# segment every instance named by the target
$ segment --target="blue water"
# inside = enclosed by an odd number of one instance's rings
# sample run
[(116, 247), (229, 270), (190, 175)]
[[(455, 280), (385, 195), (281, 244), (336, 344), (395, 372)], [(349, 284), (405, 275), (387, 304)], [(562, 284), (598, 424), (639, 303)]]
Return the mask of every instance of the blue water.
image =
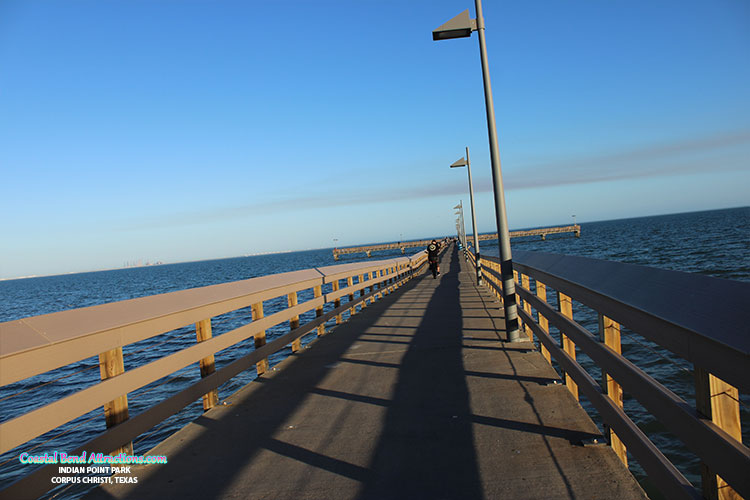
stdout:
[[(549, 235), (545, 242), (537, 238), (513, 239), (513, 248), (577, 255), (704, 274), (726, 279), (750, 281), (750, 207), (734, 209), (589, 223), (582, 223), (582, 236)], [(308, 251), (15, 280), (0, 282), (0, 322), (36, 315), (282, 272), (334, 264), (330, 249)], [(98, 382), (98, 359), (92, 358), (0, 389), (0, 417), (3, 421)], [(0, 485), (5, 485), (32, 469), (17, 462), (18, 453), (37, 447), (32, 453), (39, 454), (54, 450), (69, 451), (104, 430), (103, 412), (99, 409), (0, 457)], [(654, 352), (655, 346), (623, 331), (623, 353), (689, 402), (693, 401), (693, 384), (689, 366), (667, 353)], [(655, 442), (694, 484), (699, 484), (698, 462), (633, 400), (626, 397), (626, 411), (653, 437)], [(124, 351), (126, 370), (144, 364), (196, 341), (193, 327), (182, 329), (129, 346)], [(174, 375), (129, 394), (130, 415), (135, 414), (189, 385), (200, 377), (197, 366), (189, 366)], [(141, 454), (202, 413), (202, 404), (198, 401), (134, 442), (135, 454)], [(241, 310), (213, 319), (214, 335), (221, 334), (249, 321), (250, 310)], [(255, 377), (254, 370), (248, 370), (219, 389), (222, 399)], [(250, 346), (237, 346), (217, 354), (217, 368), (222, 367), (250, 350)], [(575, 303), (575, 320), (595, 332), (596, 314)], [(58, 498), (77, 498), (83, 490), (75, 487), (52, 493)], [(488, 241), (481, 244), (482, 254), (497, 256), (497, 241)], [(287, 322), (266, 332), (270, 339), (289, 331)], [(265, 305), (267, 315), (287, 305), (281, 299)], [(636, 463), (631, 468), (651, 495), (652, 490)], [(374, 258), (401, 256), (400, 251), (378, 253)], [(342, 256), (340, 263), (365, 260), (356, 256)], [(748, 412), (743, 406), (743, 428), (748, 429)], [(597, 369), (583, 357), (581, 361), (594, 374)], [(281, 351), (271, 360), (272, 364), (289, 354)], [(584, 399), (583, 407), (592, 410)], [(14, 397), (19, 391), (30, 391)]]

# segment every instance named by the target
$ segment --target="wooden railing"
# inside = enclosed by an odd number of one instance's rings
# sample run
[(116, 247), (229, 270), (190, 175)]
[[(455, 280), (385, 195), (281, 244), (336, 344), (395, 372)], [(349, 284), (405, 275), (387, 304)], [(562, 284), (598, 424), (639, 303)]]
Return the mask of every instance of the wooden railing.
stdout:
[[(741, 435), (739, 390), (746, 394), (750, 389), (750, 284), (646, 267), (585, 258), (534, 252), (514, 251), (514, 271), (522, 330), (532, 342), (536, 339), (545, 359), (554, 359), (563, 373), (565, 384), (573, 396), (585, 395), (599, 414), (608, 430), (608, 440), (617, 455), (627, 465), (627, 450), (637, 460), (653, 483), (669, 498), (700, 498), (701, 494), (632, 421), (623, 409), (623, 392), (633, 397), (702, 461), (702, 494), (711, 499), (750, 498), (750, 455)], [(692, 406), (641, 369), (621, 354), (620, 325), (693, 364), (696, 404)], [(499, 259), (482, 256), (485, 283), (502, 300)], [(584, 328), (573, 319), (573, 301), (592, 309), (598, 316), (598, 336)], [(601, 386), (576, 360), (576, 351), (584, 353), (602, 369)], [(557, 296), (557, 308), (550, 307), (547, 298), (553, 291)], [(559, 332), (559, 341), (550, 335), (550, 325)], [(468, 251), (467, 258), (473, 263), (473, 255)]]
[[(364, 263), (352, 263), (285, 273), (32, 317), (0, 324), (0, 386), (5, 386), (95, 356), (99, 357), (101, 382), (0, 423), (0, 453), (5, 453), (100, 407), (104, 407), (108, 431), (66, 453), (77, 456), (84, 451), (108, 453), (121, 451), (132, 454), (132, 440), (201, 397), (204, 409), (209, 409), (218, 403), (217, 387), (244, 371), (255, 367), (259, 375), (269, 369), (268, 359), (270, 355), (290, 345), (293, 352), (299, 350), (301, 337), (313, 331), (319, 336), (325, 334), (325, 323), (334, 318), (338, 325), (347, 310), (350, 314), (399, 287), (424, 268), (427, 253), (423, 251), (412, 256)], [(125, 370), (122, 347), (194, 324), (197, 342), (134, 369)], [(128, 394), (194, 363), (199, 363), (201, 380), (134, 416), (128, 414)], [(1, 498), (38, 497), (51, 487), (49, 479), (57, 474), (57, 465), (48, 465), (37, 469), (0, 491)], [(247, 307), (251, 308), (251, 322), (217, 336), (212, 335), (212, 318)], [(255, 349), (216, 371), (214, 355), (218, 352), (252, 338)], [(287, 299), (288, 308), (265, 316), (263, 303), (281, 297)], [(291, 324), (289, 332), (268, 343), (265, 330), (287, 321)], [(300, 325), (300, 315), (312, 310), (316, 312), (313, 320)], [(312, 299), (299, 303), (300, 292), (311, 295)], [(330, 310), (324, 313), (324, 304), (330, 304)]]

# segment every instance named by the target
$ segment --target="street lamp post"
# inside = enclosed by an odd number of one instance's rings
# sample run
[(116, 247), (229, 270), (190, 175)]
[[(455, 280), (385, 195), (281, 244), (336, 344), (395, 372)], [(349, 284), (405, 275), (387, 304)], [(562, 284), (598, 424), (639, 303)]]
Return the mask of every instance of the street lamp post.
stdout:
[(473, 240), (475, 256), (476, 268), (477, 284), (482, 285), (482, 279), (480, 255), (478, 239), (478, 232), (475, 213), (475, 208), (473, 192), (473, 185), (470, 164), (469, 149), (467, 145), (466, 150), (466, 157), (458, 160), (449, 166), (452, 168), (467, 166), (470, 197), (470, 206), (472, 219), (473, 235)]
[(455, 213), (459, 218), (458, 220), (460, 225), (460, 237), (461, 243), (463, 246), (465, 252), (467, 247), (466, 242), (466, 238), (464, 218), (463, 214), (462, 199), (459, 204), (453, 208), (457, 210)]
[(493, 99), (492, 95), (485, 38), (485, 28), (481, 0), (475, 0), (477, 19), (470, 19), (468, 9), (433, 31), (433, 40), (440, 40), (464, 37), (470, 37), (473, 30), (478, 32), (479, 43), (485, 99), (493, 183), (493, 187), (498, 235), (499, 254), (501, 263), (502, 287), (502, 294), (508, 340), (513, 343), (523, 341), (519, 329), (509, 232), (497, 136)]

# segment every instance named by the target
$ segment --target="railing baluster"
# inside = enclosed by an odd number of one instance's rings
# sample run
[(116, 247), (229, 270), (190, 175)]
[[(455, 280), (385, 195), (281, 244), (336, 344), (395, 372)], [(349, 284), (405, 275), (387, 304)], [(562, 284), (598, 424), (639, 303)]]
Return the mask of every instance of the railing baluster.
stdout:
[[(742, 443), (741, 425), (739, 406), (739, 394), (736, 388), (696, 365), (694, 370), (696, 390), (696, 409), (735, 439)], [(732, 500), (741, 498), (722, 478), (714, 473), (705, 464), (701, 462), (702, 484), (703, 495), (710, 500)]]
[[(621, 354), (621, 345), (620, 324), (599, 313), (599, 329), (601, 341), (616, 353)], [(602, 369), (602, 381), (609, 397), (614, 402), (621, 408), (623, 407), (623, 392), (620, 384)], [(625, 466), (628, 464), (627, 453), (625, 445), (615, 433), (607, 426), (610, 444), (613, 449)]]
[[(536, 294), (542, 301), (547, 302), (547, 289), (545, 284), (540, 282), (541, 281), (536, 280)], [(549, 333), (549, 326), (547, 318), (538, 311), (538, 321), (541, 328), (545, 333)], [(551, 364), (551, 357), (550, 353), (544, 345), (540, 341), (540, 347), (541, 353), (546, 360)]]
[[(317, 298), (322, 296), (322, 285), (318, 285), (314, 287), (314, 297)], [(317, 327), (317, 336), (323, 336), (326, 332), (324, 323)], [(315, 308), (315, 314), (317, 318), (323, 315), (323, 307), (322, 305)]]
[[(262, 319), (264, 316), (263, 302), (259, 302), (251, 305), (252, 320), (255, 321)], [(254, 335), (254, 345), (256, 350), (266, 344), (266, 330), (263, 330)], [(256, 364), (256, 371), (258, 375), (265, 373), (269, 367), (268, 358), (264, 358)]]
[[(523, 288), (530, 291), (530, 281), (529, 276), (525, 274), (521, 274), (522, 284)], [(529, 340), (533, 343), (533, 333), (530, 327), (524, 324), (523, 326), (525, 331), (528, 336)], [(527, 301), (523, 301), (523, 307), (526, 312), (531, 316), (531, 305)]]
[[(297, 292), (290, 292), (288, 295), (288, 307), (293, 307), (298, 305), (298, 297)], [(299, 327), (300, 321), (298, 315), (294, 315), (290, 320), (290, 330), (293, 330)], [(301, 338), (298, 338), (293, 341), (292, 340), (291, 349), (293, 353), (299, 351), (301, 347)]]
[[(517, 288), (521, 286), (521, 281), (520, 276), (517, 270), (513, 270), (513, 276), (514, 282)], [(521, 333), (526, 333), (527, 328), (519, 316), (519, 328)], [(522, 305), (523, 301), (519, 294), (516, 292), (516, 303), (520, 306)]]
[[(367, 300), (365, 299), (360, 302), (360, 311), (361, 311), (367, 307)], [(365, 275), (361, 274), (358, 277), (359, 279), (358, 283), (363, 285), (364, 280), (364, 276)], [(360, 297), (362, 297), (366, 294), (366, 290), (364, 287), (360, 289)]]
[[(124, 363), (122, 347), (118, 347), (99, 354), (100, 372), (101, 380), (105, 380), (124, 373)], [(127, 394), (125, 394), (104, 405), (104, 410), (106, 427), (110, 428), (128, 419), (129, 417)], [(127, 455), (133, 455), (133, 447), (132, 442), (128, 442), (117, 449), (112, 451), (112, 454), (124, 453)]]
[[(374, 271), (370, 273), (373, 280), (373, 287), (370, 291), (379, 291), (382, 287), (382, 283), (379, 282), (380, 275), (380, 271)], [(382, 293), (378, 292), (374, 296), (373, 302), (382, 298)]]
[(503, 303), (502, 288), (502, 284), (501, 279), (497, 276), (501, 276), (501, 271), (499, 263), (495, 263), (494, 268), (497, 273), (499, 273), (495, 277), (495, 293), (501, 304)]
[[(332, 289), (335, 293), (335, 291), (339, 291), (340, 288), (339, 279), (337, 279), (332, 282)], [(340, 307), (341, 303), (341, 301), (340, 297), (337, 297), (334, 301), (334, 308), (336, 308)], [(342, 323), (343, 321), (342, 314), (338, 314), (336, 317), (336, 323), (337, 325)]]
[[(209, 318), (196, 323), (196, 335), (198, 343), (211, 339), (212, 335), (211, 318)], [(201, 379), (215, 372), (215, 359), (213, 354), (199, 360)], [(218, 404), (218, 389), (210, 391), (202, 396), (204, 411), (211, 409)]]
[[(562, 293), (558, 292), (558, 302), (560, 309), (560, 313), (564, 316), (572, 320), (573, 318), (572, 305), (572, 301), (570, 297)], [(572, 359), (576, 359), (575, 344), (561, 331), (561, 343), (564, 350)], [(577, 401), (578, 399), (578, 385), (565, 373), (565, 381), (566, 385)]]
[[(347, 277), (347, 287), (353, 287), (353, 277), (351, 277), (353, 276)], [(353, 306), (349, 308), (350, 317), (354, 315), (356, 312), (356, 307)], [(350, 303), (354, 300), (354, 293), (349, 293), (348, 295), (348, 299)]]

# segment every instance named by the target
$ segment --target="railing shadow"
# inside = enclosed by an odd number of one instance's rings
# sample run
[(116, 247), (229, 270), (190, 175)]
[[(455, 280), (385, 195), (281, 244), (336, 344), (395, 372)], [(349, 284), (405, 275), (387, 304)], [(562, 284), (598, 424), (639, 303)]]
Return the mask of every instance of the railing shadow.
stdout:
[[(192, 423), (184, 444), (172, 446), (175, 451), (167, 455), (169, 463), (159, 466), (155, 473), (148, 470), (139, 475), (139, 483), (123, 497), (118, 492), (116, 497), (137, 499), (158, 498), (199, 498), (209, 499), (226, 497), (225, 487), (242, 481), (242, 473), (260, 452), (267, 450), (361, 482), (367, 482), (371, 472), (361, 467), (280, 441), (273, 437), (307, 397), (316, 391), (319, 384), (337, 364), (349, 347), (379, 320), (379, 314), (357, 314), (348, 321), (348, 327), (336, 329), (328, 335), (318, 338), (315, 344), (315, 355), (289, 357), (281, 369), (270, 376), (259, 377), (239, 392), (248, 395), (239, 397), (229, 406), (221, 406), (201, 416)], [(367, 309), (385, 308), (402, 294), (417, 285), (424, 277), (420, 275)], [(103, 499), (116, 498), (102, 488), (96, 488), (86, 498)]]

